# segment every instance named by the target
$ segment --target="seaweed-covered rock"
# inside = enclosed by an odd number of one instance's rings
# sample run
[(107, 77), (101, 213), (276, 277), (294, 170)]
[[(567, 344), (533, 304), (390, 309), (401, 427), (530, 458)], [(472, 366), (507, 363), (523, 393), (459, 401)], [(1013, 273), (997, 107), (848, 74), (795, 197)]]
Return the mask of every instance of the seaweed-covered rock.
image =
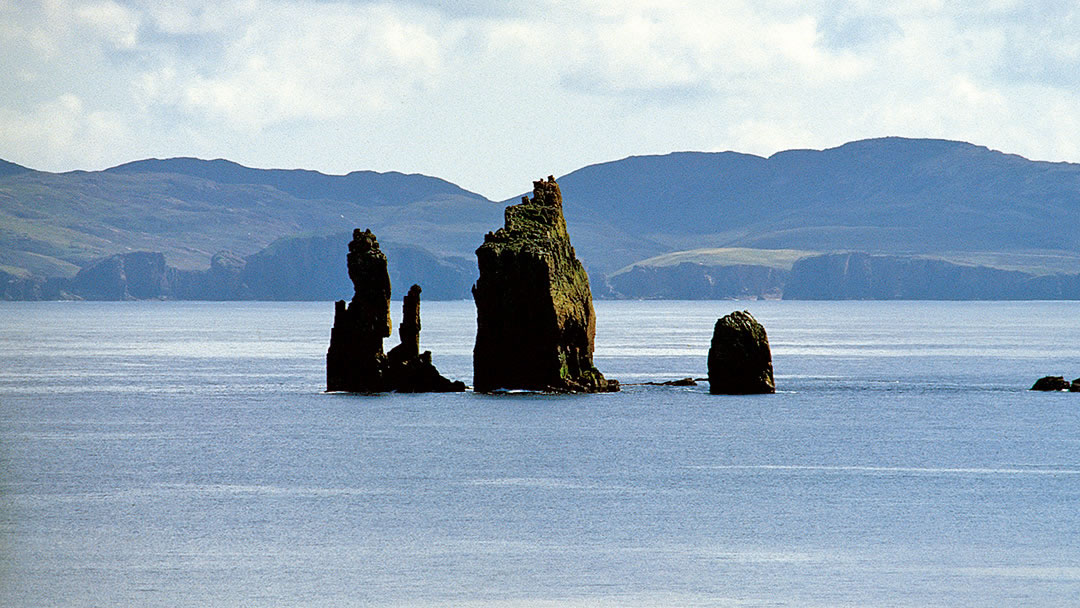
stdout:
[(718, 320), (715, 326), (708, 358), (710, 394), (742, 394), (775, 393), (775, 388), (770, 348), (764, 327), (747, 311), (736, 311)]
[(618, 390), (618, 382), (605, 378), (593, 365), (595, 318), (588, 278), (571, 245), (563, 214), (561, 193), (553, 177), (534, 183), (533, 197), (505, 209), (505, 227), (485, 236), (485, 242), (477, 251), (479, 277), (472, 290), (477, 309), (477, 335), (474, 353), (474, 389), (484, 392), (500, 389), (519, 389), (561, 392), (597, 392)]
[(355, 229), (347, 258), (348, 273), (356, 292), (347, 307), (344, 301), (336, 301), (334, 322), (327, 358), (327, 391), (378, 392), (389, 390), (386, 374), (387, 360), (383, 350), (383, 338), (390, 336), (391, 326), (389, 308), (391, 292), (386, 256), (381, 252), (375, 235), (369, 230), (362, 232)]
[(1038, 379), (1033, 385), (1030, 390), (1037, 391), (1067, 391), (1071, 390), (1072, 386), (1070, 382), (1066, 380), (1061, 376), (1048, 376)]

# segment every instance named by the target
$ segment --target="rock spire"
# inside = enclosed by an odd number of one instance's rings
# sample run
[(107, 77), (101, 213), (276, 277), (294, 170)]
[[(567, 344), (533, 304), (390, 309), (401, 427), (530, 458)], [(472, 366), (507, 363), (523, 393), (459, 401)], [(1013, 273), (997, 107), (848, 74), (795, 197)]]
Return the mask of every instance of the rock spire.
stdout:
[(747, 311), (736, 311), (716, 321), (708, 358), (710, 394), (750, 394), (775, 392), (771, 352), (764, 327)]
[(387, 355), (383, 351), (383, 339), (391, 335), (390, 307), (391, 289), (386, 259), (372, 231), (355, 229), (347, 257), (348, 274), (354, 286), (354, 296), (348, 305), (343, 301), (336, 302), (334, 324), (327, 356), (327, 391), (338, 391), (374, 393), (394, 390), (402, 392), (437, 392), (460, 391), (466, 389), (462, 382), (452, 382), (442, 377), (431, 363), (431, 352), (419, 353), (420, 318), (419, 311), (421, 287), (413, 285), (404, 301), (404, 317), (399, 329), (402, 343)]
[(505, 227), (485, 236), (484, 244), (476, 250), (480, 275), (472, 290), (477, 310), (477, 336), (474, 351), (474, 389), (487, 392), (499, 389), (521, 389), (560, 392), (597, 392), (618, 390), (618, 382), (605, 378), (593, 365), (595, 317), (587, 274), (571, 246), (562, 209), (562, 194), (553, 177), (534, 182), (533, 196), (505, 209)]

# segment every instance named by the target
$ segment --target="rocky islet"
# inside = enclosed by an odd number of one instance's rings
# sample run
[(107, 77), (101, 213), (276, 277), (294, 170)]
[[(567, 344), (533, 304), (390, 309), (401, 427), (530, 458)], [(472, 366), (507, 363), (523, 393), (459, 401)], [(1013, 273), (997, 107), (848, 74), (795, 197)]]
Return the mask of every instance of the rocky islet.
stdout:
[(464, 383), (451, 381), (441, 376), (431, 362), (431, 352), (419, 353), (420, 316), (419, 312), (421, 288), (415, 284), (404, 300), (404, 318), (400, 327), (401, 344), (390, 351), (389, 356), (383, 352), (383, 339), (391, 335), (390, 305), (391, 291), (386, 255), (380, 250), (376, 237), (370, 230), (362, 231), (355, 229), (347, 258), (348, 274), (354, 285), (354, 296), (348, 304), (342, 300), (335, 303), (335, 316), (327, 358), (327, 391), (370, 393), (393, 391), (404, 392), (452, 392), (465, 390)]
[(504, 209), (505, 226), (485, 235), (484, 242), (476, 251), (479, 276), (472, 290), (477, 310), (477, 332), (474, 353), (474, 389), (486, 393), (504, 388), (552, 392), (609, 392), (618, 390), (618, 382), (606, 379), (593, 364), (595, 317), (588, 277), (571, 244), (564, 217), (562, 195), (554, 177), (533, 183), (533, 196)]
[(770, 348), (764, 327), (747, 311), (736, 311), (718, 320), (715, 325), (708, 357), (708, 366), (710, 394), (754, 394), (775, 393), (775, 386)]

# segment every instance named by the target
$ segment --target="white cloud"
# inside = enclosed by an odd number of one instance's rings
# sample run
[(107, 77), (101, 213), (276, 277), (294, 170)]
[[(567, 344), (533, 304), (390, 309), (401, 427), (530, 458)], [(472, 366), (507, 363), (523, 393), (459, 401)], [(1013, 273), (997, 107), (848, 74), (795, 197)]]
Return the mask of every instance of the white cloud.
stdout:
[(97, 164), (110, 159), (117, 142), (127, 142), (131, 135), (119, 113), (88, 109), (78, 95), (64, 94), (23, 112), (0, 108), (0, 139), (6, 147), (14, 148), (36, 157), (49, 157), (60, 166), (79, 167), (89, 163)]
[(627, 155), (686, 149), (735, 149), (768, 155), (782, 148), (831, 146), (862, 137), (901, 135), (963, 139), (1035, 157), (1078, 159), (1080, 100), (1080, 8), (1061, 2), (948, 3), (932, 0), (828, 0), (753, 2), (629, 0), (540, 1), (516, 4), (479, 0), (451, 5), (432, 1), (227, 0), (211, 3), (192, 0), (45, 0), (0, 4), (0, 70), (21, 84), (0, 90), (0, 157), (43, 168), (69, 168), (123, 162), (146, 154), (224, 156), (251, 164), (300, 166), (336, 172), (367, 168), (436, 174), (494, 196), (510, 196), (538, 176)]
[(110, 0), (104, 0), (75, 6), (74, 12), (80, 20), (99, 36), (118, 48), (129, 49), (134, 47), (138, 43), (139, 17), (133, 11)]
[(295, 5), (274, 4), (261, 11), (259, 16), (226, 42), (217, 63), (185, 72), (171, 66), (141, 75), (136, 89), (150, 100), (170, 104), (201, 119), (218, 120), (253, 130), (285, 122), (339, 119), (356, 113), (380, 111), (399, 102), (413, 88), (422, 86), (439, 68), (441, 61), (440, 45), (428, 24), (403, 20), (397, 13), (381, 7), (350, 8), (345, 6), (315, 4)]

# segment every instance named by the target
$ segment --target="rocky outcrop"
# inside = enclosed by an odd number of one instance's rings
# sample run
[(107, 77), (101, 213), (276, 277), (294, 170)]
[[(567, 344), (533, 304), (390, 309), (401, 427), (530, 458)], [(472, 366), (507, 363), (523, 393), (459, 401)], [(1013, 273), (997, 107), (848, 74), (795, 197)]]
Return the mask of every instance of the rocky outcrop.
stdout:
[(114, 255), (100, 260), (80, 270), (70, 283), (70, 290), (85, 299), (98, 300), (125, 300), (162, 298), (171, 295), (170, 270), (166, 265), (164, 255), (159, 252), (134, 252)]
[(534, 183), (533, 196), (505, 209), (505, 226), (494, 233), (488, 233), (482, 246), (476, 250), (480, 275), (472, 290), (477, 309), (477, 336), (474, 351), (474, 389), (485, 392), (501, 389), (520, 389), (557, 392), (597, 392), (618, 390), (618, 382), (606, 380), (593, 364), (595, 316), (587, 273), (576, 257), (569, 238), (563, 213), (561, 192), (553, 177)]
[(420, 318), (419, 313), (421, 287), (414, 285), (404, 300), (404, 318), (399, 328), (401, 343), (387, 354), (383, 353), (383, 339), (390, 336), (391, 328), (390, 309), (391, 287), (387, 266), (387, 257), (380, 249), (375, 235), (369, 230), (362, 232), (358, 229), (353, 234), (347, 258), (348, 275), (354, 285), (354, 296), (348, 305), (343, 301), (336, 302), (334, 324), (327, 356), (327, 391), (361, 392), (368, 393), (391, 391), (408, 392), (448, 392), (465, 390), (465, 384), (444, 379), (432, 364), (430, 352), (419, 353)]
[(403, 300), (403, 314), (399, 329), (400, 344), (389, 351), (387, 376), (390, 387), (400, 392), (461, 392), (466, 388), (463, 382), (449, 380), (441, 375), (431, 362), (431, 351), (419, 351), (420, 317), (420, 297), (421, 289), (419, 285), (413, 285)]
[(327, 391), (380, 392), (390, 389), (386, 378), (387, 360), (383, 350), (383, 338), (390, 336), (391, 326), (389, 308), (391, 293), (386, 256), (380, 251), (375, 235), (369, 230), (362, 232), (357, 228), (349, 245), (347, 260), (348, 274), (354, 285), (354, 295), (347, 307), (344, 301), (336, 301), (334, 322), (327, 358)]
[(1055, 391), (1063, 391), (1080, 392), (1080, 378), (1071, 383), (1060, 376), (1046, 376), (1037, 380), (1031, 388), (1032, 391), (1044, 391), (1048, 392)]
[(736, 311), (718, 320), (715, 326), (708, 358), (710, 394), (744, 394), (775, 393), (775, 387), (770, 347), (764, 327), (747, 311)]

